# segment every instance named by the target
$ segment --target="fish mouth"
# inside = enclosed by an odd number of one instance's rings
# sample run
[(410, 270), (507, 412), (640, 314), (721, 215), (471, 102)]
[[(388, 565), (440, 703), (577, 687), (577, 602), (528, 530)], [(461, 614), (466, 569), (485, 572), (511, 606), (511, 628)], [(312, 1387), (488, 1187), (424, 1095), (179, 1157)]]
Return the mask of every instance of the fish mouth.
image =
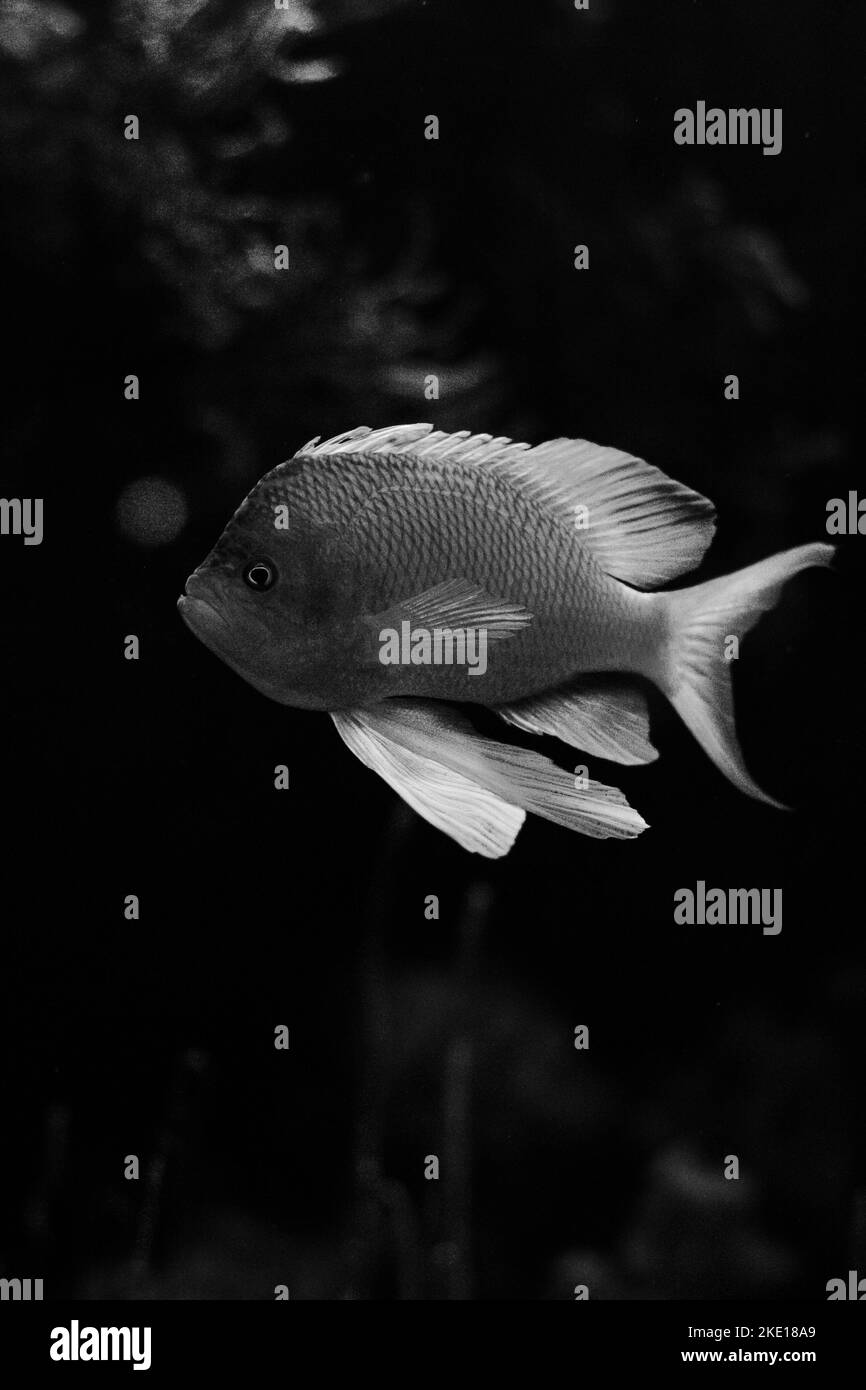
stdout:
[(252, 634), (238, 631), (237, 627), (227, 615), (212, 601), (210, 588), (197, 579), (197, 574), (192, 574), (185, 584), (185, 592), (177, 599), (177, 609), (183, 622), (205, 646), (226, 663), (243, 674), (244, 668), (243, 663), (255, 657), (267, 640), (267, 632), (263, 629), (259, 641), (252, 640)]
[(183, 621), (197, 637), (210, 647), (218, 646), (220, 636), (224, 646), (230, 633), (229, 624), (213, 604), (196, 592), (196, 576), (194, 575), (186, 582), (184, 594), (177, 599), (177, 609)]

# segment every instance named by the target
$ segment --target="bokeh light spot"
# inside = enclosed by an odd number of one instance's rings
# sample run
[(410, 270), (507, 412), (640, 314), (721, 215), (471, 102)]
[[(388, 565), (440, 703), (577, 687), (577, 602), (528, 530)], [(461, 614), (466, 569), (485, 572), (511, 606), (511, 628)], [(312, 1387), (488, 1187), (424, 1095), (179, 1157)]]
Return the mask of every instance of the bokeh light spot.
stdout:
[(177, 538), (187, 521), (188, 510), (185, 495), (176, 485), (159, 476), (145, 476), (126, 486), (119, 495), (116, 507), (116, 521), (121, 534), (139, 545), (152, 547), (169, 544)]

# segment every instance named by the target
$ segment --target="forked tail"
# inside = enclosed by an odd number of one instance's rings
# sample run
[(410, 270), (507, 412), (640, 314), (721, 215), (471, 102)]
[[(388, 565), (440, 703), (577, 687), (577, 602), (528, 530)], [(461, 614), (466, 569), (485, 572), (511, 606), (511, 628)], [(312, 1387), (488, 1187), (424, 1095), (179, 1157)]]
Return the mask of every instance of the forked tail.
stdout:
[(730, 653), (726, 654), (726, 638), (741, 638), (764, 612), (774, 607), (786, 582), (802, 569), (830, 565), (835, 547), (822, 543), (812, 543), (784, 552), (729, 575), (689, 588), (667, 594), (667, 637), (661, 670), (654, 671), (654, 678), (714, 763), (742, 791), (774, 806), (782, 805), (761, 791), (747, 771), (736, 736), (733, 710)]

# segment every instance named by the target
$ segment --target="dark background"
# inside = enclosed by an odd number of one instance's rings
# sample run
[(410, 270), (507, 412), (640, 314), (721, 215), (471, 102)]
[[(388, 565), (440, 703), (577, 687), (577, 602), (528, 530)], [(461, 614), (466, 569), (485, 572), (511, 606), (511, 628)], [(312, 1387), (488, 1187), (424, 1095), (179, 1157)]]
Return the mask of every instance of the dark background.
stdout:
[[(862, 459), (863, 9), (851, 3), (609, 3), (356, 0), (272, 12), (265, 3), (54, 5), (18, 0), (0, 29), (4, 303), (3, 495), (45, 497), (44, 545), (3, 537), (5, 838), (0, 1275), (46, 1279), (46, 1297), (266, 1298), (283, 1282), (297, 1298), (569, 1299), (581, 1281), (595, 1298), (825, 1298), (826, 1280), (866, 1266), (863, 1112), (862, 786), (861, 537), (841, 538), (835, 574), (803, 574), (748, 639), (735, 674), (739, 726), (750, 770), (795, 811), (782, 815), (741, 797), (717, 773), (660, 697), (651, 697), (658, 763), (637, 771), (594, 764), (591, 772), (622, 787), (652, 828), (635, 843), (594, 842), (530, 817), (509, 857), (492, 864), (468, 855), (413, 815), (343, 747), (328, 718), (269, 704), (194, 641), (174, 611), (183, 584), (254, 480), (316, 434), (423, 419), (531, 440), (570, 434), (632, 450), (713, 498), (721, 516), (705, 578), (824, 534), (827, 500), (865, 486)], [(708, 885), (782, 887), (784, 929), (676, 927), (672, 893), (702, 877)], [(707, 105), (783, 107), (783, 150), (675, 147), (673, 111)], [(291, 270), (273, 272), (274, 244), (290, 245)], [(290, 765), (291, 791), (273, 791), (274, 764)], [(574, 244), (590, 245), (590, 271), (572, 269)], [(141, 921), (123, 920), (126, 894), (141, 895)], [(141, 376), (141, 401), (122, 398), (128, 372)], [(739, 1155), (740, 1182), (722, 1180), (725, 1155)], [(121, 138), (127, 113), (142, 120), (137, 144)], [(127, 633), (141, 637), (141, 660), (122, 659)], [(723, 399), (726, 373), (740, 376), (740, 401)], [(440, 1182), (424, 1181), (426, 1154), (441, 1158)], [(291, 1028), (289, 1053), (272, 1047), (277, 1024)], [(440, 920), (424, 920), (425, 895), (440, 895)], [(124, 1156), (135, 1153), (143, 1178), (124, 1180)], [(428, 113), (440, 117), (439, 142), (422, 138)], [(571, 1045), (579, 1023), (591, 1028), (588, 1053)], [(439, 401), (422, 396), (429, 372), (441, 378)]]

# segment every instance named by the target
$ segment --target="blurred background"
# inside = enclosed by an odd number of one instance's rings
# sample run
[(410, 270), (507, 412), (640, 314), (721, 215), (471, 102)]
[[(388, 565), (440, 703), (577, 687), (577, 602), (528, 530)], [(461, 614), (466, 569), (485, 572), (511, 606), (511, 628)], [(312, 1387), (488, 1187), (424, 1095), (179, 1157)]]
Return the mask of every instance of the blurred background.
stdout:
[[(824, 534), (827, 500), (866, 486), (861, 458), (862, 68), (866, 15), (856, 4), (593, 0), (584, 13), (567, 0), (322, 0), (130, 0), (84, 5), (8, 0), (0, 26), (4, 305), (3, 495), (46, 497), (43, 545), (3, 537), (5, 838), (0, 1275), (46, 1279), (45, 1297), (270, 1299), (281, 1284), (297, 1299), (572, 1299), (578, 1283), (605, 1299), (824, 1298), (826, 1281), (866, 1264), (860, 794), (863, 780), (861, 537), (841, 537), (836, 575), (803, 574), (745, 643), (735, 677), (742, 744), (758, 782), (795, 809), (788, 816), (747, 801), (723, 781), (660, 698), (650, 698), (659, 762), (637, 771), (593, 763), (591, 773), (621, 787), (652, 828), (635, 843), (594, 842), (530, 818), (507, 859), (486, 864), (421, 822), (345, 750), (328, 718), (269, 704), (194, 641), (174, 611), (184, 582), (256, 479), (315, 435), (415, 420), (539, 441), (570, 433), (636, 452), (714, 499), (721, 517), (705, 578)], [(696, 104), (783, 108), (783, 150), (675, 147), (672, 112)], [(784, 889), (784, 929), (676, 927), (672, 894), (696, 883)], [(291, 791), (273, 790), (275, 764), (290, 766)], [(141, 660), (123, 660), (125, 635), (139, 635)], [(726, 374), (739, 375), (740, 400), (723, 398)], [(544, 749), (569, 768), (578, 756), (553, 743)], [(289, 246), (289, 270), (273, 270), (276, 244)], [(127, 374), (140, 376), (140, 400), (123, 398)], [(721, 1176), (729, 1154), (740, 1157), (739, 1182)], [(590, 269), (574, 270), (575, 245), (589, 246)], [(122, 915), (129, 893), (141, 899), (140, 921)], [(127, 115), (140, 118), (138, 142), (122, 138)], [(439, 1181), (424, 1179), (426, 1156), (439, 1156)], [(141, 1160), (139, 1181), (123, 1178), (129, 1154)]]

